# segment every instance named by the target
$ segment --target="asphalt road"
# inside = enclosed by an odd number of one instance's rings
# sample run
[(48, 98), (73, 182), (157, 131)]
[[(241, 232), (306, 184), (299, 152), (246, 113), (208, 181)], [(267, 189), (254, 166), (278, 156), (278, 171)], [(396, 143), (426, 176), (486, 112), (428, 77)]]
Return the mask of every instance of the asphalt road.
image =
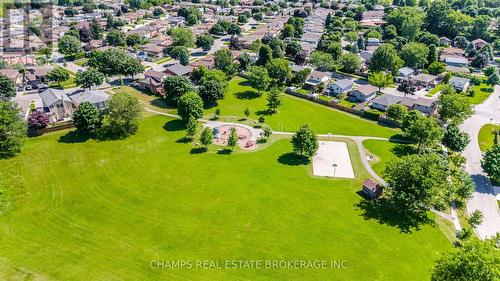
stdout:
[(479, 147), (478, 136), (481, 127), (487, 124), (500, 124), (500, 86), (497, 85), (493, 94), (481, 104), (474, 107), (474, 114), (461, 125), (461, 129), (469, 134), (470, 138), (470, 143), (463, 152), (463, 156), (467, 159), (466, 166), (466, 170), (471, 176), (475, 184), (476, 189), (472, 197), (467, 204), (467, 212), (470, 214), (476, 210), (480, 210), (483, 214), (484, 219), (482, 224), (478, 226), (475, 230), (478, 236), (482, 239), (494, 236), (500, 232), (500, 213), (494, 191), (490, 181), (481, 168), (481, 163), (482, 155)]

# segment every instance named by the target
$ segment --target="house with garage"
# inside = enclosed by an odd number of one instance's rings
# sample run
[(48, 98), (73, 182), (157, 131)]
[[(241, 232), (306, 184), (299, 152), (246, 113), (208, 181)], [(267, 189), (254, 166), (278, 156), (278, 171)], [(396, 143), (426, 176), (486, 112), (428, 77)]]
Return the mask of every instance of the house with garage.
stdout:
[(81, 103), (86, 102), (90, 103), (100, 111), (104, 111), (107, 107), (107, 102), (109, 99), (109, 95), (102, 91), (83, 90), (79, 90), (69, 94), (68, 95), (72, 102), (74, 107), (78, 107)]
[(309, 88), (313, 88), (321, 84), (322, 82), (325, 86), (326, 85), (328, 84), (331, 78), (331, 74), (327, 72), (317, 71), (318, 70), (313, 70), (309, 75), (305, 83), (304, 87)]
[(390, 105), (394, 104), (398, 104), (401, 102), (401, 98), (402, 97), (388, 94), (382, 94), (371, 101), (371, 103), (370, 107), (382, 111), (386, 111)]
[(348, 98), (350, 101), (359, 102), (363, 102), (371, 100), (375, 98), (377, 92), (377, 88), (371, 85), (367, 84), (368, 85), (363, 85), (357, 86), (357, 88), (353, 90), (351, 90), (348, 94)]
[(468, 65), (468, 61), (467, 58), (463, 57), (445, 57), (444, 59), (444, 63), (448, 65), (448, 66), (463, 67)]
[(165, 71), (165, 72), (167, 75), (176, 76), (188, 76), (190, 75), (192, 71), (192, 67), (188, 66), (185, 66), (181, 64), (173, 64), (175, 65), (168, 66)]
[(488, 44), (487, 42), (482, 39), (478, 38), (480, 39), (476, 39), (472, 41), (471, 42), (477, 51), (478, 50), (482, 48)]
[(165, 91), (163, 85), (163, 80), (167, 75), (166, 73), (157, 71), (150, 69), (144, 73), (145, 78), (138, 81), (138, 85), (142, 88), (148, 90), (152, 93), (156, 95), (163, 96), (165, 95)]
[(351, 90), (354, 84), (354, 82), (349, 79), (342, 79), (335, 81), (335, 82), (328, 85), (328, 89), (330, 93), (330, 95), (335, 96), (337, 96), (346, 93)]
[(47, 113), (51, 122), (55, 122), (62, 121), (66, 119), (70, 119), (73, 115), (73, 104), (71, 100), (68, 96), (64, 91), (50, 88), (39, 94), (42, 101), (43, 106), (43, 110)]
[(410, 79), (415, 73), (415, 72), (412, 68), (408, 67), (403, 67), (398, 70), (398, 75), (396, 78), (396, 79), (399, 83), (401, 81)]
[(415, 76), (410, 79), (411, 82), (418, 86), (426, 87), (430, 86), (434, 86), (438, 77), (434, 75), (422, 73), (419, 74)]
[(389, 106), (395, 104), (400, 104), (406, 106), (410, 110), (416, 110), (422, 113), (429, 115), (433, 113), (436, 107), (436, 100), (432, 99), (422, 98), (414, 98), (398, 96), (388, 94), (384, 94), (380, 96), (373, 99), (370, 106), (375, 109), (381, 110), (382, 111), (386, 111)]
[(439, 44), (442, 46), (447, 46), (451, 45), (452, 42), (453, 41), (448, 38), (443, 36), (444, 37), (440, 37), (439, 40)]
[(466, 78), (456, 76), (452, 76), (449, 80), (449, 84), (453, 86), (454, 89), (458, 92), (465, 92), (468, 88), (470, 85), (470, 80)]

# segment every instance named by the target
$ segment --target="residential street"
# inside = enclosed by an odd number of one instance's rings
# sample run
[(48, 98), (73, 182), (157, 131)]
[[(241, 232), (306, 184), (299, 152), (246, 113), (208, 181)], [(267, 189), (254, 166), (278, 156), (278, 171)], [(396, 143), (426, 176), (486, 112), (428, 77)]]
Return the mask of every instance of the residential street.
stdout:
[(471, 176), (476, 186), (476, 190), (467, 204), (467, 210), (469, 214), (476, 210), (480, 210), (483, 214), (484, 218), (483, 223), (476, 228), (476, 232), (481, 239), (493, 236), (500, 231), (500, 213), (494, 191), (490, 181), (482, 170), (480, 161), (482, 157), (478, 141), (478, 135), (481, 128), (486, 124), (493, 123), (500, 124), (500, 86), (496, 85), (495, 90), (485, 102), (474, 107), (474, 114), (461, 125), (461, 129), (469, 134), (471, 141), (464, 151), (463, 156), (467, 159), (466, 170)]

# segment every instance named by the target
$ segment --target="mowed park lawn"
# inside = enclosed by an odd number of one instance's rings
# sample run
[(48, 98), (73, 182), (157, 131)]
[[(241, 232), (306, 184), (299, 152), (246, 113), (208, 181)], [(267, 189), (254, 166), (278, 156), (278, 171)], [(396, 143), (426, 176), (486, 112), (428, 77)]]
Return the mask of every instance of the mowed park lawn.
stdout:
[[(282, 104), (279, 108), (277, 113), (270, 115), (267, 111), (267, 94), (263, 92), (259, 95), (257, 91), (249, 85), (246, 79), (237, 76), (230, 81), (224, 99), (219, 101), (217, 106), (214, 106), (205, 110), (205, 119), (211, 119), (217, 107), (221, 110), (221, 121), (242, 122), (250, 125), (254, 125), (260, 116), (264, 116), (266, 124), (270, 126), (274, 131), (278, 131), (295, 132), (302, 124), (309, 124), (317, 134), (327, 134), (361, 136), (365, 136), (390, 137), (399, 133), (399, 130), (380, 125), (373, 121), (367, 120), (360, 117), (305, 100), (285, 94), (282, 95)], [(142, 101), (144, 105), (152, 109), (172, 114), (176, 114), (176, 109), (168, 105), (160, 98), (146, 94), (129, 87), (119, 87), (113, 90), (117, 93), (126, 92), (135, 95)], [(242, 119), (245, 119), (244, 111), (248, 108), (251, 113), (247, 121)]]
[(371, 155), (375, 158), (371, 161), (369, 161), (370, 165), (375, 172), (382, 177), (385, 168), (390, 161), (395, 158), (410, 154), (412, 149), (410, 145), (391, 142), (389, 141), (368, 139), (363, 141), (363, 145), (367, 151), (367, 155)]
[(495, 132), (498, 132), (500, 129), (500, 125), (488, 124), (481, 128), (478, 136), (478, 140), (480, 148), (480, 150), (484, 152), (489, 149), (493, 147), (494, 144)]
[[(179, 129), (181, 122), (162, 116), (148, 114), (141, 120), (139, 132), (128, 139), (112, 141), (83, 140), (66, 130), (27, 140), (22, 153), (14, 158), (0, 161), (0, 188), (5, 201), (0, 218), (0, 279), (5, 280), (241, 280), (402, 280), (428, 280), (434, 261), (440, 253), (451, 249), (451, 245), (435, 224), (428, 224), (410, 233), (401, 232), (397, 226), (360, 207), (359, 203), (364, 200), (357, 194), (366, 175), (361, 165), (356, 145), (347, 141), (356, 176), (354, 180), (331, 179), (311, 177), (311, 165), (294, 165), (286, 156), (291, 150), (290, 140), (274, 137), (272, 144), (258, 151), (220, 155), (213, 146), (208, 153), (191, 154), (194, 144), (179, 143), (185, 132)], [(151, 260), (179, 260), (269, 259), (284, 260), (346, 260), (348, 269), (151, 269)], [(381, 217), (390, 218), (390, 212)]]

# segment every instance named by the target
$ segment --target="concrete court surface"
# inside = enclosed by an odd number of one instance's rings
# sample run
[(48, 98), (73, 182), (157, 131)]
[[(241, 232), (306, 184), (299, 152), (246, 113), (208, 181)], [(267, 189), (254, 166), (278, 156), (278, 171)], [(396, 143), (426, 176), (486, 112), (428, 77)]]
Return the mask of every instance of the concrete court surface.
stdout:
[[(316, 154), (313, 158), (313, 174), (317, 176), (337, 177), (342, 178), (354, 178), (354, 174), (347, 146), (347, 144), (343, 142), (321, 141), (319, 143), (319, 148)], [(333, 165), (336, 164), (336, 167)]]

